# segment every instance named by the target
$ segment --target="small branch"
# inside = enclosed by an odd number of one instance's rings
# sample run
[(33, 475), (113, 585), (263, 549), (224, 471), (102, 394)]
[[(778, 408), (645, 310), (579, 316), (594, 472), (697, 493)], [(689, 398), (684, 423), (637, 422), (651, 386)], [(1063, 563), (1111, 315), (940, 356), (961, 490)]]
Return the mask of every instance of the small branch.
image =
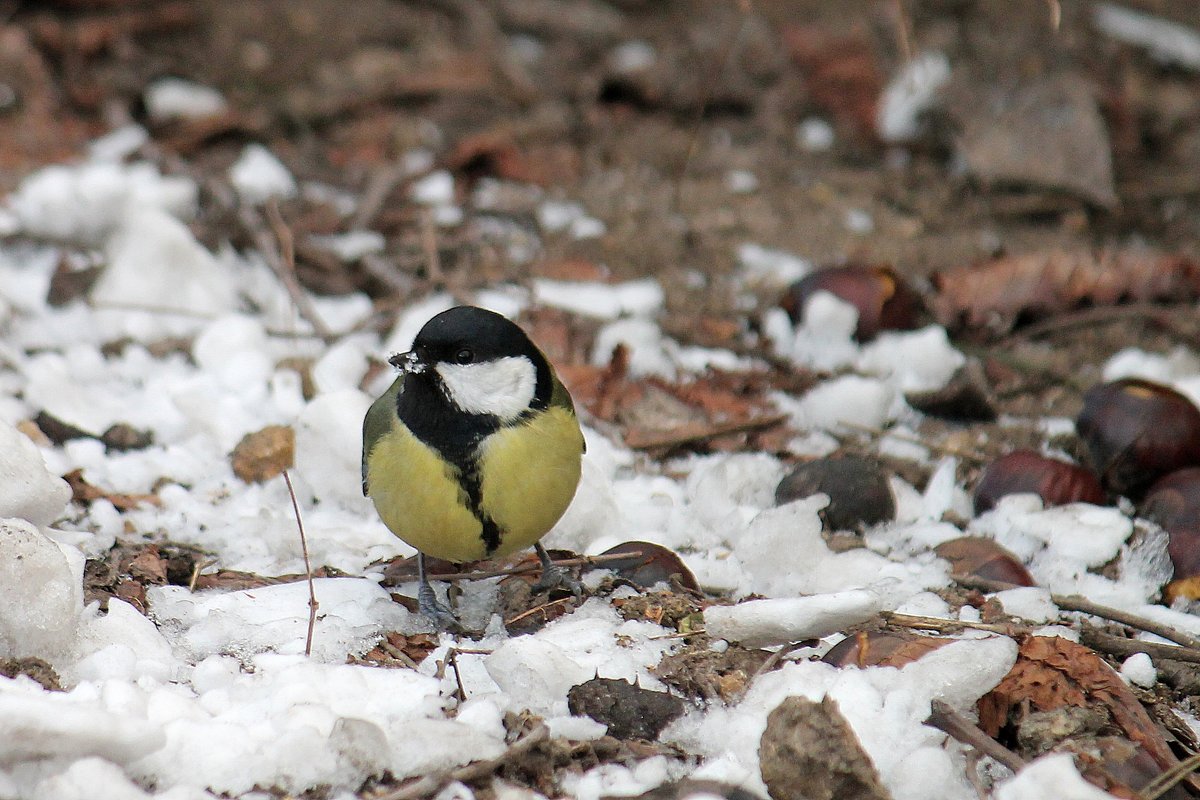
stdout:
[(934, 698), (931, 704), (931, 713), (926, 723), (944, 732), (956, 740), (977, 750), (1007, 767), (1015, 773), (1020, 771), (1026, 764), (1025, 760), (1005, 747), (982, 731), (976, 724), (943, 701)]
[(1153, 659), (1172, 660), (1196, 664), (1200, 664), (1200, 651), (1186, 646), (1143, 641), (1110, 635), (1089, 625), (1084, 625), (1081, 631), (1080, 642), (1091, 648), (1123, 659), (1138, 653), (1145, 653)]
[[(1063, 610), (1089, 614), (1154, 634), (1189, 648), (1200, 649), (1200, 639), (1168, 626), (1129, 612), (1095, 603), (1081, 596), (1051, 594), (1050, 598), (1053, 603)], [(952, 575), (951, 578), (962, 586), (988, 592), (995, 592), (1020, 587), (1009, 583), (984, 579), (966, 575)]]
[(746, 685), (749, 687), (757, 678), (773, 669), (788, 655), (800, 649), (813, 646), (816, 640), (810, 639), (787, 644), (781, 647), (771, 654), (756, 671)]
[(405, 176), (403, 164), (395, 163), (376, 170), (369, 179), (350, 224), (350, 230), (365, 230), (369, 228), (382, 208), (387, 198)]
[(898, 627), (922, 630), (929, 630), (941, 633), (956, 633), (966, 630), (979, 630), (1017, 638), (1033, 631), (1032, 627), (1009, 624), (1000, 624), (964, 621), (883, 611), (880, 615), (885, 623)]
[(431, 284), (442, 285), (444, 277), (442, 273), (437, 231), (433, 218), (432, 211), (425, 209), (420, 213), (421, 231), (421, 243), (426, 265), (426, 278)]
[(1139, 800), (1156, 800), (1186, 778), (1191, 773), (1200, 767), (1200, 753), (1195, 753), (1168, 770), (1160, 774), (1144, 786), (1137, 794)]
[(532, 750), (549, 738), (549, 728), (539, 720), (531, 730), (510, 746), (502, 755), (495, 759), (475, 762), (451, 771), (447, 774), (423, 776), (415, 782), (384, 795), (378, 796), (373, 800), (416, 800), (435, 794), (448, 783), (455, 781), (465, 782), (478, 780), (492, 774), (507, 763), (515, 760)]
[[(542, 568), (540, 563), (530, 563), (508, 568), (437, 574), (428, 576), (433, 580), (448, 582), (466, 580), (476, 580), (495, 577), (501, 577), (540, 572)], [(640, 551), (630, 551), (623, 553), (618, 553), (553, 560), (552, 564), (559, 567), (595, 566), (614, 561), (621, 561), (639, 557), (644, 554)], [(411, 578), (416, 579), (415, 573)]]
[(647, 641), (651, 641), (677, 639), (683, 639), (700, 635), (707, 635), (706, 629), (702, 628), (698, 628), (687, 632), (679, 631), (666, 634), (661, 634), (647, 637)]
[(514, 623), (555, 606), (559, 606), (576, 598), (569, 596), (567, 597), (552, 601), (536, 606), (525, 611), (504, 622), (506, 627)]
[(313, 578), (302, 520), (296, 497), (288, 471), (284, 469), (283, 476), (289, 493), (299, 532), (309, 592), (309, 607), (310, 611), (306, 638), (305, 653), (306, 657), (311, 655), (317, 612), (319, 605), (315, 595)]
[(267, 229), (255, 208), (243, 201), (237, 204), (237, 217), (242, 226), (251, 237), (267, 264), (280, 280), (300, 315), (312, 326), (315, 332), (323, 338), (332, 338), (332, 333), (320, 317), (308, 296), (300, 285), (296, 276), (293, 237), (291, 230), (282, 219), (275, 201), (271, 199), (266, 207), (274, 238)]
[(1139, 319), (1168, 331), (1195, 346), (1197, 339), (1171, 317), (1170, 308), (1156, 303), (1134, 303), (1121, 305), (1099, 306), (1064, 312), (1024, 326), (1010, 334), (999, 342), (1000, 346), (1010, 346), (1017, 342), (1037, 339), (1048, 335), (1068, 332), (1078, 328), (1125, 322), (1131, 319)]

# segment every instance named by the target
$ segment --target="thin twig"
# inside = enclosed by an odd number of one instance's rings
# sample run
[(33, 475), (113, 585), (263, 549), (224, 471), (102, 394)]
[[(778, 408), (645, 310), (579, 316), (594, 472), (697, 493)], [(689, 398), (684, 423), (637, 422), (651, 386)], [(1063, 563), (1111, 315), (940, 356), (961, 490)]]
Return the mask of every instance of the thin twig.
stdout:
[(896, 22), (896, 35), (904, 64), (911, 63), (913, 55), (912, 40), (908, 15), (905, 10), (902, 0), (893, 0), (894, 14)]
[[(431, 574), (430, 579), (447, 582), (509, 576), (540, 572), (542, 568), (541, 564), (532, 562), (508, 568), (437, 574)], [(551, 563), (555, 566), (565, 567), (602, 565), (608, 562), (625, 560), (640, 557), (644, 553), (636, 551), (552, 560)]]
[[(1186, 647), (1200, 649), (1200, 639), (1142, 616), (1114, 608), (1095, 603), (1081, 596), (1050, 594), (1050, 600), (1062, 610), (1085, 613), (1145, 631), (1175, 642)], [(954, 581), (967, 588), (972, 588), (987, 592), (994, 592), (1023, 587), (1000, 581), (994, 581), (967, 575), (951, 575)]]
[(189, 592), (196, 592), (196, 585), (200, 577), (203, 570), (217, 563), (217, 559), (211, 559), (203, 562), (197, 560), (193, 565), (193, 569), (189, 581)]
[(1015, 773), (1020, 771), (1026, 764), (1025, 760), (1002, 745), (983, 731), (972, 721), (958, 712), (942, 700), (934, 699), (931, 704), (931, 713), (926, 723), (941, 730), (956, 740), (974, 748), (1007, 767)]
[(1176, 785), (1185, 779), (1191, 773), (1200, 767), (1200, 753), (1195, 753), (1159, 775), (1145, 785), (1137, 794), (1139, 800), (1156, 800)]
[(787, 644), (781, 647), (771, 654), (755, 672), (750, 681), (747, 682), (747, 686), (751, 685), (757, 678), (771, 670), (788, 655), (802, 648), (812, 646), (815, 641), (810, 639)]
[(436, 227), (434, 223), (432, 211), (425, 209), (420, 213), (421, 231), (421, 243), (426, 265), (426, 277), (429, 282), (435, 285), (443, 284), (443, 275), (441, 267), (440, 254)]
[(568, 596), (533, 607), (505, 621), (504, 623), (506, 627), (512, 624), (535, 614), (546, 610), (554, 606), (562, 605), (575, 598), (571, 596)]
[(394, 163), (381, 168), (371, 175), (350, 223), (350, 230), (365, 230), (369, 228), (393, 190), (403, 179), (406, 173), (402, 163)]
[(332, 333), (323, 321), (296, 277), (294, 241), (290, 227), (284, 221), (273, 198), (266, 205), (267, 214), (274, 236), (266, 229), (256, 209), (247, 203), (239, 202), (237, 209), (238, 219), (252, 238), (267, 264), (280, 280), (300, 315), (307, 321), (321, 337), (331, 337)]
[(1062, 18), (1062, 10), (1059, 0), (1047, 0), (1048, 9), (1050, 17), (1051, 28), (1055, 33), (1060, 30)]
[(1108, 634), (1094, 627), (1084, 624), (1080, 634), (1080, 642), (1091, 648), (1123, 659), (1138, 653), (1144, 653), (1156, 660), (1172, 660), (1196, 664), (1200, 664), (1200, 650), (1176, 644), (1166, 644), (1155, 642), (1148, 642)]
[(513, 744), (500, 756), (494, 759), (475, 762), (451, 771), (445, 774), (423, 776), (415, 782), (384, 795), (376, 797), (375, 800), (416, 800), (436, 793), (447, 784), (454, 781), (466, 782), (480, 779), (492, 774), (503, 765), (524, 755), (549, 738), (549, 728), (539, 720), (531, 730)]
[(956, 633), (965, 630), (978, 630), (1013, 637), (1021, 636), (1029, 633), (1033, 630), (1031, 627), (1004, 623), (985, 623), (906, 614), (888, 611), (882, 611), (880, 615), (886, 624), (904, 628), (935, 631), (941, 633)]
[(291, 500), (299, 532), (309, 592), (309, 607), (310, 611), (306, 638), (305, 655), (310, 656), (311, 652), (315, 626), (319, 605), (315, 595), (314, 583), (304, 529), (298, 504), (288, 470), (283, 470), (283, 475)]
[(1018, 342), (1036, 339), (1047, 335), (1067, 332), (1077, 328), (1116, 323), (1139, 318), (1181, 337), (1194, 344), (1197, 339), (1171, 318), (1169, 307), (1153, 303), (1134, 303), (1118, 305), (1100, 306), (1064, 312), (1024, 326), (1005, 337), (998, 344), (1004, 348)]
[(682, 639), (700, 635), (707, 635), (706, 628), (698, 628), (690, 631), (678, 631), (670, 633), (651, 636), (647, 637), (647, 641), (678, 639)]

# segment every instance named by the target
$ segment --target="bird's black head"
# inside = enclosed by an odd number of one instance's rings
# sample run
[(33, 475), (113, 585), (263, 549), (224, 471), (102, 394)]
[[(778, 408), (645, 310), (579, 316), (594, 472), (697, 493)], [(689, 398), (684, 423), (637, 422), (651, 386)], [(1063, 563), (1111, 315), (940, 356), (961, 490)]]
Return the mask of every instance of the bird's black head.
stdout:
[(547, 408), (553, 391), (553, 377), (546, 359), (521, 328), (500, 314), (473, 306), (459, 306), (435, 315), (417, 334), (411, 352), (391, 357), (390, 363), (407, 373), (406, 388), (413, 382), (437, 388), (443, 398), (464, 414), (493, 417), (502, 422), (511, 422), (528, 411)]

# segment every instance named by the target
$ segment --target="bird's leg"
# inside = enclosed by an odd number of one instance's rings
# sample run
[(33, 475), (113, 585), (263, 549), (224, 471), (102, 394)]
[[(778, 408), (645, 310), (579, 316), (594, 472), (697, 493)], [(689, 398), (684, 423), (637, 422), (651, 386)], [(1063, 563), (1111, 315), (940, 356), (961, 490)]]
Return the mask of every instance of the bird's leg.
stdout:
[(427, 578), (424, 553), (417, 552), (417, 562), (419, 579), (418, 598), (419, 612), (431, 621), (440, 630), (459, 632), (463, 629), (456, 616), (444, 605), (437, 599), (434, 591)]
[(552, 563), (549, 554), (539, 541), (534, 544), (535, 551), (541, 564), (542, 574), (539, 580), (532, 587), (534, 592), (545, 591), (560, 588), (568, 591), (578, 599), (583, 596), (583, 587), (580, 581), (574, 578), (567, 570)]

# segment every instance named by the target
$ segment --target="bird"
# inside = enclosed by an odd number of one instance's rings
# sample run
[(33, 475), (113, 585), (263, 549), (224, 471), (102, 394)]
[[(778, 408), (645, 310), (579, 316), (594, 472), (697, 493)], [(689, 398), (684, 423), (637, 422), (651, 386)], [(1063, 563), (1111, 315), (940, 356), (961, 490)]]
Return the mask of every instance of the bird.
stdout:
[(401, 374), (370, 407), (363, 421), (362, 486), (388, 530), (417, 550), (419, 612), (443, 629), (458, 629), (456, 616), (437, 599), (426, 574), (426, 556), (459, 562), (501, 557), (533, 545), (543, 568), (537, 589), (565, 586), (578, 595), (581, 586), (560, 567), (554, 566), (539, 540), (558, 522), (572, 500), (580, 481), (585, 442), (572, 399), (547, 358), (522, 328), (499, 313), (466, 304), (438, 313), (419, 330), (410, 350), (387, 359)]

